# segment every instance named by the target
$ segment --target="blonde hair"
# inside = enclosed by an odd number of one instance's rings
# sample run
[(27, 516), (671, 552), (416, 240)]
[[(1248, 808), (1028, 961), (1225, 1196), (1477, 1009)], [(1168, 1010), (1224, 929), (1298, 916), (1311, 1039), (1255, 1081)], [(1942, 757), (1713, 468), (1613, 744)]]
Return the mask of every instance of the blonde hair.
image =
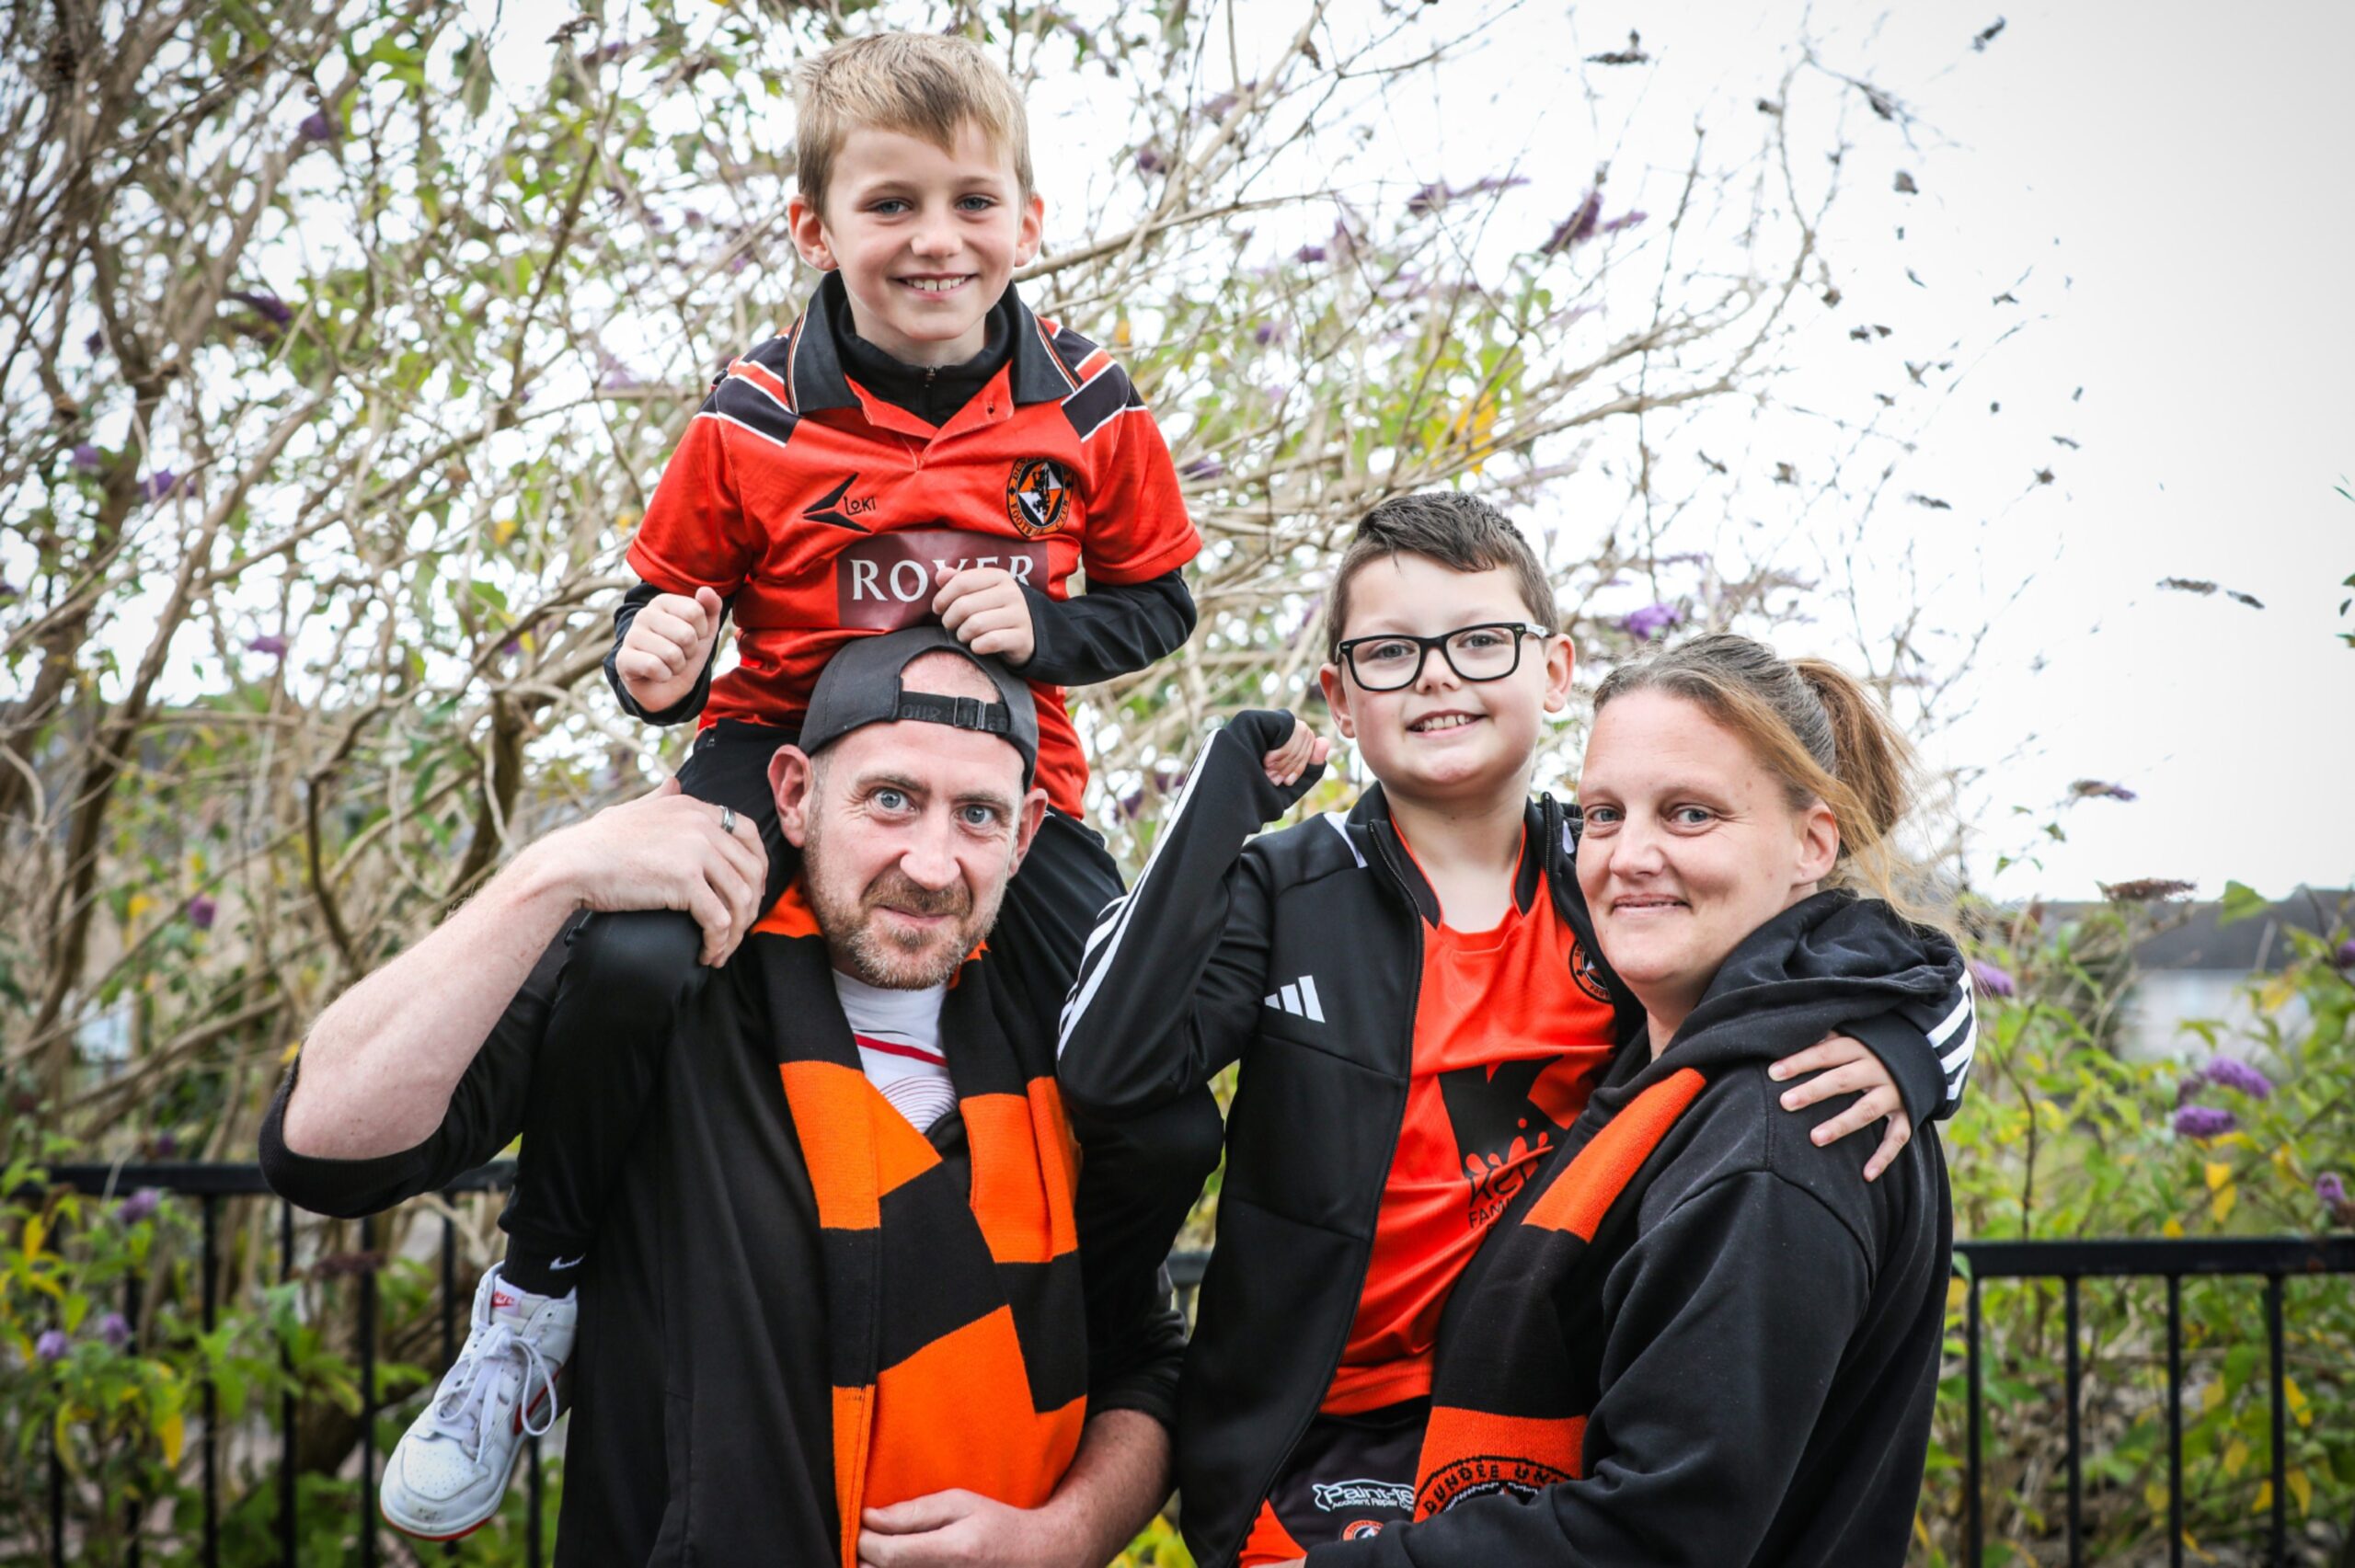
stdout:
[(1023, 198), (1034, 189), (1027, 113), (1021, 96), (1003, 68), (978, 44), (965, 37), (890, 31), (845, 41), (801, 63), (796, 74), (796, 159), (798, 188), (811, 209), (822, 214), (833, 165), (849, 132), (862, 127), (895, 131), (950, 150), (963, 127), (971, 123), (996, 147), (1010, 153)]
[(1832, 811), (1839, 834), (1838, 858), (1824, 885), (1878, 898), (1917, 923), (1946, 929), (1951, 921), (1924, 866), (1904, 853), (1895, 837), (1914, 807), (1916, 769), (1912, 746), (1871, 694), (1843, 670), (1821, 659), (1786, 660), (1761, 643), (1729, 633), (1711, 632), (1614, 670), (1596, 692), (1597, 717), (1611, 700), (1651, 689), (1691, 701), (1745, 742), (1754, 758), (1782, 782), (1791, 809), (1803, 810), (1819, 800)]

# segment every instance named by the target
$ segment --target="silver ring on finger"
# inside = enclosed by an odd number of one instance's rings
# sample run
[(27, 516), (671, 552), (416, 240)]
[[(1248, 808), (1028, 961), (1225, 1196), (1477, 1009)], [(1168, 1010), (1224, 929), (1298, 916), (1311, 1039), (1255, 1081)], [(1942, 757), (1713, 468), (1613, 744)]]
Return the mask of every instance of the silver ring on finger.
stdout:
[(723, 807), (720, 817), (720, 826), (724, 834), (732, 837), (736, 830), (737, 816), (731, 807)]

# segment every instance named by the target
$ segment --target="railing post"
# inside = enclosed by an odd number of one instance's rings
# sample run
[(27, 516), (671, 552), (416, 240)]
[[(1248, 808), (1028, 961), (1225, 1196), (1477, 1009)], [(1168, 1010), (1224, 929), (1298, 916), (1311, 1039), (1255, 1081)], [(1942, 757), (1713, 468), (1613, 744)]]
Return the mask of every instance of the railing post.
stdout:
[[(279, 1530), (281, 1557), (285, 1568), (297, 1568), (298, 1519), (297, 1458), (294, 1395), (290, 1389), (281, 1398), (281, 1459), (279, 1469)], [(280, 1205), (280, 1270), (281, 1282), (292, 1282), (294, 1276), (294, 1216), (292, 1205), (281, 1198)], [(281, 1368), (291, 1374), (291, 1353), (281, 1341)]]
[(2183, 1498), (2181, 1276), (2166, 1276), (2167, 1301), (2169, 1477), (2168, 1518), (2170, 1568), (2182, 1568), (2184, 1545)]
[(2284, 1282), (2281, 1275), (2276, 1273), (2266, 1276), (2266, 1314), (2270, 1359), (2271, 1503), (2269, 1562), (2280, 1568), (2288, 1565), (2286, 1507), (2286, 1405), (2283, 1303)]
[(542, 1439), (537, 1434), (528, 1436), (526, 1461), (528, 1468), (527, 1491), (526, 1558), (529, 1568), (540, 1568), (544, 1561), (543, 1519), (545, 1493), (542, 1446)]
[(1975, 1269), (1969, 1277), (1967, 1296), (1967, 1430), (1966, 1494), (1967, 1562), (1970, 1568), (1980, 1568), (1983, 1556), (1983, 1521), (1982, 1320), (1981, 1283)]
[(2068, 1479), (2067, 1533), (2068, 1560), (2072, 1568), (2083, 1568), (2082, 1468), (2080, 1396), (2081, 1368), (2079, 1277), (2074, 1273), (2063, 1276), (2064, 1297), (2067, 1475)]
[(374, 1423), (377, 1413), (376, 1365), (377, 1313), (377, 1279), (373, 1255), (377, 1233), (377, 1219), (373, 1215), (362, 1219), (360, 1235), (359, 1306), (359, 1345), (362, 1405), (360, 1482), (362, 1495), (360, 1556), (362, 1568), (372, 1568), (376, 1560), (378, 1507)]
[[(143, 1511), (136, 1483), (128, 1488), (132, 1494), (123, 1504), (126, 1536), (125, 1562), (128, 1568), (140, 1568), (142, 1554), (140, 1533)], [(143, 1299), (141, 1275), (134, 1269), (125, 1276), (123, 1289), (123, 1317), (132, 1337), (130, 1344), (136, 1345)]]
[[(202, 1562), (206, 1568), (219, 1568), (218, 1396), (216, 1383), (208, 1365), (202, 1386), (203, 1444), (201, 1457), (202, 1523)], [(218, 1235), (221, 1197), (209, 1193), (201, 1198), (201, 1320), (202, 1330), (208, 1336), (218, 1327)]]
[[(445, 1373), (457, 1356), (456, 1322), (455, 1222), (450, 1207), (454, 1201), (454, 1194), (445, 1190), (442, 1195), (444, 1205), (440, 1240), (441, 1321), (441, 1361)], [(455, 1539), (443, 1543), (442, 1556), (455, 1560), (461, 1550)]]

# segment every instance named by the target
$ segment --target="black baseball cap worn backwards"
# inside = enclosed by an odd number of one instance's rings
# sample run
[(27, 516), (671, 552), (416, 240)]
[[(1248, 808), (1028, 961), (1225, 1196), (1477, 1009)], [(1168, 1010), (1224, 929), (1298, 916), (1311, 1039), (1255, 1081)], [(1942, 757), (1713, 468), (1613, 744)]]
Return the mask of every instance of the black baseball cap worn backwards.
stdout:
[[(837, 650), (824, 666), (814, 685), (800, 732), (798, 747), (810, 756), (854, 730), (870, 724), (913, 720), (997, 735), (1022, 757), (1024, 786), (1028, 789), (1035, 773), (1039, 732), (1035, 704), (1029, 686), (994, 657), (976, 655), (941, 625), (932, 624), (853, 640)], [(917, 658), (937, 651), (962, 657), (987, 676), (998, 692), (998, 702), (904, 690), (901, 679), (903, 670)]]

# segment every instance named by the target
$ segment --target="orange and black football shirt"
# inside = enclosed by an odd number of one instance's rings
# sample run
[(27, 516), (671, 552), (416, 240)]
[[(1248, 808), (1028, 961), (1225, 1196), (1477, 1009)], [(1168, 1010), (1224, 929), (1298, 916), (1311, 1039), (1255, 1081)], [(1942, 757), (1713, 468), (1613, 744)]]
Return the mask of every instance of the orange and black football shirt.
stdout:
[(1411, 1082), (1396, 1155), (1385, 1178), (1364, 1288), (1341, 1358), (1321, 1409), (1330, 1415), (1360, 1413), (1429, 1394), (1440, 1315), (1489, 1223), (1557, 1148), (1612, 1056), (1615, 1018), (1606, 992), (1529, 862), (1526, 843), (1513, 902), (1497, 927), (1475, 933), (1425, 922), (1420, 983), (1413, 1028)]
[[(842, 282), (832, 273), (792, 329), (729, 364), (673, 453), (626, 555), (646, 583), (679, 594), (706, 586), (732, 602), (740, 664), (714, 681), (702, 721), (731, 718), (776, 725), (797, 724), (820, 670), (844, 642), (929, 620), (937, 567), (999, 566), (1055, 600), (1067, 599), (1073, 572), (1107, 585), (1139, 584), (1185, 566), (1200, 549), (1162, 434), (1124, 371), (1101, 348), (1014, 301), (1012, 339), (1005, 362), (965, 405), (936, 428), (851, 381), (831, 323)], [(1058, 809), (1078, 816), (1087, 771), (1060, 687), (1033, 681), (1040, 722), (1038, 780)]]

